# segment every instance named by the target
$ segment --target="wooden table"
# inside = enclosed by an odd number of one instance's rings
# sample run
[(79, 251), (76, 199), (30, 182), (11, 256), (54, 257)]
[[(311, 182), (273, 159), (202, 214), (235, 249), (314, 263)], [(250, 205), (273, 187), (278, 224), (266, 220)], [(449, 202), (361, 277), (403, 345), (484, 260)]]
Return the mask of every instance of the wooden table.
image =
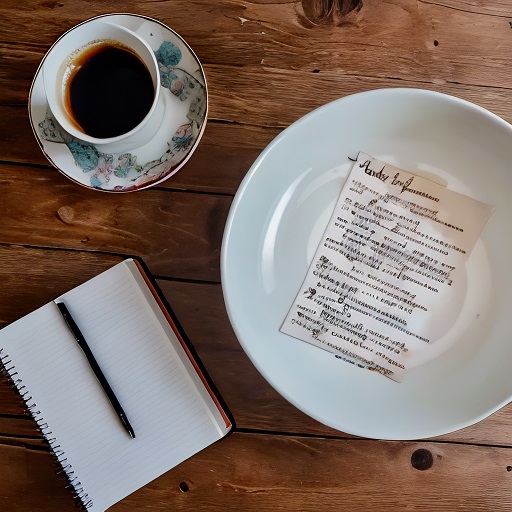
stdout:
[[(331, 511), (420, 510), (507, 511), (512, 509), (512, 404), (470, 428), (429, 440), (389, 442), (356, 438), (323, 426), (294, 408), (272, 389), (251, 364), (241, 348), (227, 318), (220, 285), (219, 256), (224, 225), (234, 193), (255, 157), (282, 129), (316, 107), (347, 94), (384, 87), (418, 87), (452, 94), (477, 103), (512, 122), (512, 4), (505, 0), (367, 0), (333, 4), (333, 0), (217, 0), (172, 0), (140, 2), (2, 0), (0, 7), (0, 216), (0, 326), (6, 325), (127, 256), (140, 255), (151, 269), (237, 421), (234, 432), (113, 507), (114, 511), (271, 511)], [(103, 194), (75, 185), (47, 163), (32, 134), (26, 108), (30, 84), (42, 55), (59, 35), (82, 20), (109, 12), (132, 12), (154, 17), (171, 26), (188, 41), (203, 63), (209, 84), (210, 116), (203, 139), (185, 169), (155, 188), (131, 194)], [(54, 472), (52, 456), (17, 394), (4, 381), (0, 385), (0, 511), (62, 511), (74, 509), (72, 494)]]

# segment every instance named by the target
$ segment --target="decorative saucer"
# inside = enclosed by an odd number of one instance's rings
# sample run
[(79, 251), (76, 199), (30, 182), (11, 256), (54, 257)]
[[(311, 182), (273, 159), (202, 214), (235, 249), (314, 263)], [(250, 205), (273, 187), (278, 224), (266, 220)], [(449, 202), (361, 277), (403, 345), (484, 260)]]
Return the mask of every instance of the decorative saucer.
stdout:
[(71, 136), (57, 123), (48, 106), (41, 72), (45, 57), (39, 66), (32, 84), (29, 96), (29, 115), (33, 131), (44, 154), (57, 169), (75, 182), (88, 188), (112, 192), (125, 192), (143, 189), (161, 182), (176, 173), (188, 160), (196, 148), (206, 126), (208, 103), (206, 80), (202, 66), (191, 48), (177, 33), (157, 20), (135, 14), (113, 14), (100, 17), (131, 30), (143, 38), (155, 52), (160, 71), (164, 111), (162, 125), (153, 139), (148, 143), (121, 153), (103, 152), (100, 146), (95, 146)]

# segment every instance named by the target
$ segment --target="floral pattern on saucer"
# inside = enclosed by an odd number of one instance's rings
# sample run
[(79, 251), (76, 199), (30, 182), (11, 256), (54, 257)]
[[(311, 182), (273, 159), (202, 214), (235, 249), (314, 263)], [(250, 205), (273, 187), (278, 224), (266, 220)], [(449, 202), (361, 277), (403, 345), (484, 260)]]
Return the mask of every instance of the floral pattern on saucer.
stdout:
[[(65, 144), (71, 153), (76, 164), (83, 172), (88, 174), (91, 186), (100, 189), (116, 191), (127, 191), (134, 190), (158, 181), (164, 177), (180, 163), (201, 133), (201, 129), (206, 116), (207, 97), (205, 85), (184, 69), (178, 67), (182, 57), (181, 51), (172, 41), (163, 41), (155, 54), (159, 67), (162, 85), (181, 101), (191, 100), (187, 115), (188, 122), (180, 126), (167, 144), (168, 148), (159, 158), (143, 163), (138, 162), (135, 153), (103, 153), (94, 146), (69, 135), (57, 122), (48, 108), (45, 117), (38, 125), (40, 137), (46, 141)], [(113, 177), (123, 179), (122, 185), (108, 186)]]

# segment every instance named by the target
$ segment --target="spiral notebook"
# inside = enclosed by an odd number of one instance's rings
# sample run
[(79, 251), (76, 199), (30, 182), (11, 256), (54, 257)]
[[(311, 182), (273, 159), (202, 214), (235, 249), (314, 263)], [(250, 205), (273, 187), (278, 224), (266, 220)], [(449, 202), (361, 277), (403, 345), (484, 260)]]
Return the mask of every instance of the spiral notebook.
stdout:
[[(95, 512), (104, 510), (227, 434), (232, 426), (229, 417), (185, 341), (181, 331), (164, 306), (144, 269), (137, 260), (127, 259), (6, 327), (0, 331), (0, 356), (4, 367), (27, 404), (29, 410), (49, 443), (83, 506)], [(136, 435), (134, 439), (129, 436), (55, 303), (61, 301), (65, 303), (93, 353), (97, 362), (125, 412)]]

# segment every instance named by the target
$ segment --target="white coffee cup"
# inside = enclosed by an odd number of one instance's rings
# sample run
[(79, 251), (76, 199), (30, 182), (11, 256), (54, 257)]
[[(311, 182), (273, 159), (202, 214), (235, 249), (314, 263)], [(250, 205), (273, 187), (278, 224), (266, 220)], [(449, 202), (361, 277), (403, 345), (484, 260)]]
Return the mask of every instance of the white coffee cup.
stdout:
[[(145, 144), (153, 138), (161, 124), (164, 110), (161, 90), (159, 69), (154, 52), (146, 42), (134, 32), (123, 27), (109, 23), (101, 19), (94, 19), (73, 28), (61, 36), (48, 51), (42, 66), (42, 73), (47, 100), (51, 111), (56, 120), (66, 132), (80, 140), (95, 145), (101, 152), (125, 152)], [(139, 124), (125, 133), (113, 137), (101, 138), (90, 136), (81, 129), (74, 120), (66, 105), (65, 99), (67, 80), (71, 74), (74, 63), (81, 53), (89, 50), (93, 45), (104, 44), (106, 42), (114, 42), (128, 48), (137, 55), (146, 66), (150, 74), (153, 83), (154, 93), (153, 101), (146, 115)]]

